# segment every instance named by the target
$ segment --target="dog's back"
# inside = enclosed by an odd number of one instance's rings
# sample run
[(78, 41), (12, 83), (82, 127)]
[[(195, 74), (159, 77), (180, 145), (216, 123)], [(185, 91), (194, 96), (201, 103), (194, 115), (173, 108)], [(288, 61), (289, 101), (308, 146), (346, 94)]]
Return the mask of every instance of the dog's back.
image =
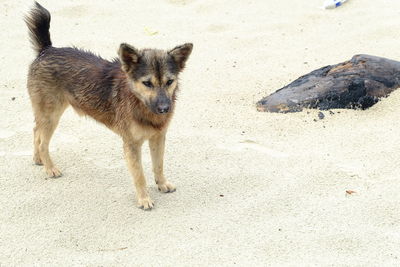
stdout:
[(74, 48), (64, 48), (46, 47), (31, 64), (28, 79), (28, 89), (31, 96), (38, 94), (42, 100), (52, 95), (56, 95), (66, 103), (69, 103), (80, 114), (86, 114), (107, 125), (110, 126), (113, 120), (112, 116), (113, 110), (111, 106), (112, 102), (112, 92), (116, 77), (121, 76), (120, 64), (118, 61), (110, 62), (103, 59), (91, 53)]

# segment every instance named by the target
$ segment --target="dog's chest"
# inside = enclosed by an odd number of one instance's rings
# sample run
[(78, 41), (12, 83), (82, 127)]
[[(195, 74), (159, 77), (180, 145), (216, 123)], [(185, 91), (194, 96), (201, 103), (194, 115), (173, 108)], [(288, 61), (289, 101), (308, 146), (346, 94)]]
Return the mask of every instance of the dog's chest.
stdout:
[(133, 122), (130, 127), (129, 130), (133, 139), (136, 141), (142, 141), (147, 140), (152, 137), (156, 134), (160, 132), (160, 130), (158, 130), (150, 126), (142, 125), (135, 122)]

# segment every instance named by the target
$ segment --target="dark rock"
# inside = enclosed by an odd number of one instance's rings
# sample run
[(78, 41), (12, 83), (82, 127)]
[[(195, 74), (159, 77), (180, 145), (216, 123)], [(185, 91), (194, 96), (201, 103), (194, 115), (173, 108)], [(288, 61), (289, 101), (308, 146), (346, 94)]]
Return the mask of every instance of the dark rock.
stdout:
[(400, 87), (400, 62), (380, 57), (365, 55), (356, 55), (350, 60), (339, 64), (326, 66), (316, 70), (299, 78), (288, 85), (278, 90), (274, 93), (260, 100), (257, 104), (258, 111), (279, 112), (284, 113), (301, 111), (305, 108), (314, 108), (324, 110), (337, 108), (365, 109), (378, 102), (380, 98), (388, 96), (391, 92)]

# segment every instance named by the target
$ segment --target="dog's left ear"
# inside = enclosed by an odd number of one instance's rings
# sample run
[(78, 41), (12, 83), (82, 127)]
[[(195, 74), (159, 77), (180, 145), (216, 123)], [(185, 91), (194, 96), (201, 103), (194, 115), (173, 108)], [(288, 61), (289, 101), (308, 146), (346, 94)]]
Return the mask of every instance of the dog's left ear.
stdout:
[(139, 61), (140, 55), (138, 50), (132, 46), (128, 44), (124, 43), (122, 43), (118, 51), (118, 54), (122, 64), (122, 69), (126, 72), (130, 72), (130, 71), (135, 69), (136, 66)]
[(188, 58), (191, 53), (193, 48), (193, 44), (191, 43), (187, 43), (180, 46), (178, 46), (169, 51), (168, 52), (169, 56), (170, 54), (174, 60), (178, 65), (180, 72), (185, 66), (185, 64)]

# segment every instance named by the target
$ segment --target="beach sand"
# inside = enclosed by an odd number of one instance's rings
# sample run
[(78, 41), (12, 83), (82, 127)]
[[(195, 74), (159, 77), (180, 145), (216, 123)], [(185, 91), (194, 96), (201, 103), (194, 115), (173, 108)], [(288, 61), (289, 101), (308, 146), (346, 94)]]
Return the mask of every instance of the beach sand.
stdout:
[[(51, 36), (54, 47), (77, 45), (112, 60), (121, 42), (127, 42), (139, 48), (152, 47), (167, 49), (186, 42), (194, 42), (194, 49), (181, 79), (181, 89), (174, 118), (167, 136), (165, 173), (178, 188), (174, 194), (160, 194), (154, 185), (147, 145), (143, 148), (143, 161), (150, 194), (156, 206), (150, 213), (136, 208), (133, 182), (124, 162), (121, 139), (103, 126), (68, 109), (62, 118), (51, 144), (51, 155), (65, 176), (58, 179), (47, 179), (42, 167), (34, 166), (32, 160), (32, 136), (33, 118), (26, 86), (27, 68), (35, 56), (29, 44), (23, 17), (32, 2), (4, 0), (0, 2), (1, 24), (0, 67), (0, 266), (52, 266), (56, 265), (115, 266), (263, 266), (267, 265), (312, 266), (400, 266), (400, 123), (399, 117), (400, 92), (395, 92), (368, 110), (333, 110), (334, 114), (324, 111), (325, 118), (320, 120), (316, 109), (288, 115), (256, 112), (255, 102), (314, 69), (348, 60), (355, 54), (365, 53), (400, 60), (400, 1), (383, 0), (379, 1), (353, 0), (334, 10), (321, 10), (323, 0), (295, 1), (288, 0), (248, 1), (177, 0), (163, 1), (40, 1), (52, 13)], [(356, 191), (347, 195), (346, 190)]]

